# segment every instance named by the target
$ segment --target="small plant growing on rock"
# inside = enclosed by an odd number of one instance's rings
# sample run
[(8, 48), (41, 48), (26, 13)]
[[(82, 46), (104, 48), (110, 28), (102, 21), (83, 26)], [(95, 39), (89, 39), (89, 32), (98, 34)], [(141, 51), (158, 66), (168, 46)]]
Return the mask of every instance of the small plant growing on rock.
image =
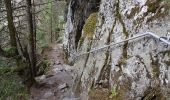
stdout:
[(170, 61), (164, 61), (164, 63), (168, 66), (170, 66)]
[(81, 47), (84, 41), (84, 37), (81, 37), (79, 41), (79, 44)]
[(109, 98), (113, 98), (114, 97), (118, 94), (116, 90), (116, 86), (113, 86), (112, 91), (111, 89), (111, 94)]
[(49, 60), (45, 59), (43, 60), (37, 65), (38, 69), (37, 73), (40, 75), (45, 74), (48, 72), (51, 64)]
[(118, 60), (118, 65), (122, 65), (126, 64), (126, 59), (122, 57)]

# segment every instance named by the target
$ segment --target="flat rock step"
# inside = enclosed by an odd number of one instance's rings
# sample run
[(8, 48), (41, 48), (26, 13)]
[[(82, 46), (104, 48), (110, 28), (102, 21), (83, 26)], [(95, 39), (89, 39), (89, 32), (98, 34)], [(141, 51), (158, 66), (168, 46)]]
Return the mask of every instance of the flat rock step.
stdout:
[(69, 98), (65, 97), (67, 98), (63, 98), (63, 100), (82, 100), (79, 98)]

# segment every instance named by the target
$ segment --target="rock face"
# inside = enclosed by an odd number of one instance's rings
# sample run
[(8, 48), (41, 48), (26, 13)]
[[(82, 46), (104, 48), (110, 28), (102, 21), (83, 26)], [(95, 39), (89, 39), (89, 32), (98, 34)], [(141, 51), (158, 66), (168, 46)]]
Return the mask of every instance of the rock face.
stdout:
[(67, 55), (72, 56), (73, 56), (71, 52), (75, 52), (78, 45), (78, 43), (82, 34), (80, 33), (82, 33), (82, 29), (85, 22), (85, 21), (90, 14), (94, 12), (98, 11), (100, 2), (100, 0), (67, 0), (68, 3), (69, 1), (68, 7), (67, 20), (65, 33), (64, 38), (64, 48), (67, 53)]
[[(90, 92), (91, 90), (104, 88), (109, 91), (108, 96), (110, 99), (117, 100), (147, 100), (156, 99), (160, 100), (170, 98), (170, 59), (170, 47), (161, 42), (161, 41), (150, 36), (146, 37), (142, 37), (132, 40), (127, 41), (119, 45), (114, 45), (104, 49), (88, 54), (78, 57), (73, 65), (78, 69), (78, 73), (75, 82), (76, 82), (75, 89), (82, 92), (82, 98), (86, 100), (91, 98)], [(73, 52), (82, 53), (102, 47), (111, 43), (116, 43), (121, 41), (146, 32), (152, 32), (159, 36), (166, 36), (167, 32), (170, 28), (170, 8), (169, 10), (170, 2), (166, 0), (107, 0), (102, 0), (100, 4), (100, 8), (98, 14), (98, 19), (95, 31), (93, 35), (92, 39), (86, 38), (84, 40), (78, 47), (77, 52), (74, 47), (69, 46), (69, 50), (72, 48)], [(70, 25), (71, 29), (77, 30), (74, 25)], [(69, 41), (76, 38), (66, 38), (66, 40)], [(68, 33), (66, 30), (66, 34), (73, 35), (73, 33)], [(71, 45), (68, 43), (67, 41), (67, 45)]]

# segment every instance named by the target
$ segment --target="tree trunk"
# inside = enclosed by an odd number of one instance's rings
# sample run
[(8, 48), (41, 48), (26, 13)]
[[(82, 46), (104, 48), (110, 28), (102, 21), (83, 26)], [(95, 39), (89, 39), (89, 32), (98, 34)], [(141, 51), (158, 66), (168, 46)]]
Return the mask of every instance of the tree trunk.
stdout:
[(35, 0), (33, 0), (33, 14), (34, 12), (33, 17), (34, 30), (34, 36), (35, 48), (34, 48), (36, 51), (36, 32), (37, 34), (36, 29), (36, 15), (35, 17), (36, 11), (36, 10), (35, 6), (36, 8), (35, 4)]
[(29, 33), (29, 44), (28, 48), (30, 63), (30, 68), (32, 76), (32, 80), (36, 75), (36, 58), (35, 51), (36, 51), (35, 48), (35, 44), (36, 46), (35, 41), (35, 35), (34, 31), (35, 33), (34, 29), (34, 25), (32, 11), (33, 11), (32, 4), (31, 0), (27, 0), (27, 7), (28, 21), (28, 27), (29, 31), (28, 29)]
[(52, 20), (53, 22), (52, 17), (53, 19), (52, 10), (52, 1), (51, 3), (51, 15), (50, 22), (50, 26), (51, 32), (50, 30), (51, 34), (51, 44), (53, 41), (53, 29), (52, 26), (53, 28), (52, 24), (53, 24)]
[(11, 0), (4, 0), (5, 2), (5, 4), (7, 12), (7, 18), (9, 31), (10, 39), (10, 43), (13, 48), (15, 48), (15, 53), (18, 54), (17, 50), (17, 46), (16, 35), (17, 34), (15, 26), (13, 22), (12, 8), (11, 4)]

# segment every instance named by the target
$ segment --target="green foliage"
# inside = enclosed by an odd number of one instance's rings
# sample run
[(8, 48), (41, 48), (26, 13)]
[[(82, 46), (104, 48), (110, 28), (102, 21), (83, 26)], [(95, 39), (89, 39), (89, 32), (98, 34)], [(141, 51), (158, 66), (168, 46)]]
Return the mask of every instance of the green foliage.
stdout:
[(153, 76), (157, 78), (159, 77), (160, 73), (159, 66), (157, 65), (153, 65), (151, 66), (153, 69)]
[(99, 13), (95, 12), (97, 13), (92, 13), (88, 18), (86, 21), (84, 27), (83, 25), (83, 30), (86, 36), (91, 37), (92, 37), (93, 34), (96, 26), (97, 18), (97, 14)]
[(12, 70), (8, 67), (0, 67), (0, 75), (2, 75), (11, 71)]
[[(48, 35), (50, 31), (49, 32), (50, 28), (50, 20), (52, 15), (51, 8), (51, 3), (49, 3), (43, 6), (44, 10), (39, 13), (38, 12), (38, 16), (40, 19), (39, 23), (37, 24), (37, 28), (36, 33), (37, 31), (36, 35), (37, 41), (37, 45), (38, 49), (42, 50), (40, 49), (45, 46), (49, 43), (50, 39), (49, 38), (50, 35)], [(47, 2), (51, 2), (51, 0), (47, 0)]]
[(38, 72), (37, 73), (41, 75), (44, 74), (45, 74), (49, 71), (50, 65), (51, 65), (49, 60), (45, 59), (42, 61), (41, 62), (38, 66)]
[(114, 86), (111, 91), (110, 99), (111, 98), (112, 98), (118, 94), (116, 90), (116, 86)]
[(88, 92), (89, 96), (95, 96), (96, 93), (94, 92), (96, 92), (94, 88), (92, 88), (91, 90), (90, 88), (89, 94)]
[(42, 64), (42, 70), (46, 73), (49, 71), (50, 61), (48, 60), (44, 60)]
[[(42, 47), (46, 46), (47, 45), (51, 42), (51, 39), (56, 41), (56, 40), (60, 42), (61, 40), (62, 42), (62, 38), (64, 33), (63, 29), (65, 28), (63, 26), (65, 25), (64, 18), (61, 16), (64, 16), (64, 12), (63, 7), (66, 7), (61, 5), (63, 5), (63, 3), (59, 3), (59, 4), (57, 3), (58, 6), (56, 8), (53, 3), (50, 3), (54, 0), (46, 0), (46, 2), (50, 2), (45, 5), (41, 7), (43, 7), (43, 10), (37, 14), (40, 20), (41, 21), (38, 21), (37, 27), (38, 31), (37, 29), (37, 35), (40, 35), (36, 37), (40, 39), (37, 39), (39, 42), (37, 46), (41, 48)], [(55, 10), (58, 9), (57, 11)], [(52, 38), (51, 36), (52, 34)]]
[(87, 51), (88, 52), (89, 52), (91, 48), (92, 44), (92, 42), (90, 42), (89, 44), (88, 42)]
[(170, 5), (170, 0), (161, 0), (165, 2), (165, 3), (169, 3)]
[[(170, 1), (170, 0), (148, 0), (146, 3), (146, 4), (148, 8), (148, 10), (145, 15), (146, 17), (151, 11), (151, 13), (155, 13), (154, 17), (149, 18), (147, 21), (148, 22), (155, 20), (157, 18), (161, 18), (166, 16), (169, 15)], [(162, 10), (163, 9), (165, 10)]]
[(118, 60), (118, 65), (122, 65), (126, 64), (126, 59), (122, 57)]
[(37, 32), (37, 40), (44, 40), (45, 36), (44, 38), (45, 33), (44, 32), (40, 30), (36, 30)]
[(10, 65), (7, 65), (5, 61), (0, 60), (0, 75), (2, 75), (6, 73), (11, 72), (11, 67), (8, 66)]
[(167, 54), (169, 57), (170, 55), (170, 50), (166, 50), (166, 51), (159, 52), (165, 56)]
[[(52, 6), (51, 3), (49, 3), (44, 7), (47, 8), (43, 10), (41, 14), (41, 15), (44, 19), (44, 21), (48, 22), (50, 19), (52, 14), (51, 9)], [(53, 0), (48, 0), (46, 1), (51, 2)]]
[(41, 31), (42, 30), (37, 30), (37, 46), (39, 51), (41, 52), (42, 49), (48, 46), (48, 43), (46, 39), (45, 38), (45, 32)]
[(9, 54), (15, 54), (16, 48), (14, 47), (7, 47), (9, 48), (5, 48), (5, 51)]
[(82, 45), (84, 41), (84, 37), (81, 37), (79, 41), (80, 46), (82, 46)]
[(8, 66), (7, 65), (4, 60), (3, 62), (0, 58), (0, 67)]
[(170, 66), (170, 61), (164, 61), (164, 63), (168, 66)]
[(7, 74), (0, 75), (0, 85), (1, 83), (0, 88), (0, 100), (7, 100), (5, 99), (12, 100), (28, 100), (28, 94), (25, 87), (22, 83), (20, 77), (18, 76), (14, 73), (5, 73)]
[[(19, 67), (17, 67), (11, 66), (7, 64), (6, 59), (4, 60), (0, 60), (0, 100), (27, 100), (28, 98), (28, 93), (27, 93), (25, 85), (22, 84), (22, 80), (21, 79), (17, 74), (18, 73), (14, 73), (15, 69)], [(9, 50), (10, 52), (10, 49)]]

